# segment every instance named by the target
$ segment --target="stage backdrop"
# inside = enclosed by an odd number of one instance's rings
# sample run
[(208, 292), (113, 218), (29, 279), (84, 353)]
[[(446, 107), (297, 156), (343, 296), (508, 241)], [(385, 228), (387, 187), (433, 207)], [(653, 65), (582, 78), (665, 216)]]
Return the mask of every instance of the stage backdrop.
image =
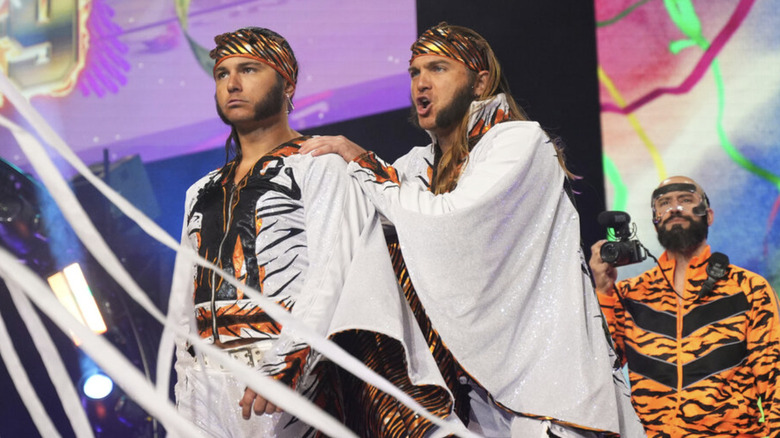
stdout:
[[(269, 27), (287, 37), (300, 61), (300, 73), (290, 125), (306, 133), (321, 126), (326, 133), (330, 127), (391, 114), (398, 125), (405, 125), (409, 96), (408, 51), (417, 34), (415, 1), (406, 0), (0, 0), (0, 73), (12, 79), (51, 126), (87, 164), (103, 164), (104, 150), (118, 184), (126, 188), (150, 188), (140, 201), (130, 200), (179, 239), (185, 191), (197, 178), (225, 163), (221, 147), (230, 131), (215, 114), (213, 79), (208, 55), (215, 35), (247, 26)], [(163, 311), (167, 303), (173, 254), (119, 216), (78, 177), (71, 184), (95, 223), (109, 224), (103, 235), (145, 292)], [(107, 336), (140, 369), (153, 374), (160, 328), (135, 303), (121, 297), (121, 290), (92, 260), (80, 260), (104, 314), (113, 316)], [(48, 375), (12, 303), (2, 307), (2, 314), (34, 386), (53, 422), (65, 437), (74, 436), (56, 395)], [(134, 402), (122, 402), (133, 414), (126, 418), (112, 404), (124, 393), (115, 390), (109, 405), (84, 404), (96, 429), (102, 428), (101, 436), (153, 436), (140, 431), (158, 430)], [(4, 366), (0, 368), (0, 387), (8, 390), (0, 404), (0, 436), (37, 436), (37, 432)], [(96, 367), (87, 357), (77, 352), (69, 338), (50, 327), (73, 382), (78, 382)], [(31, 167), (7, 129), (0, 129), (0, 158), (30, 173)], [(0, 116), (28, 128), (11, 103), (0, 96)], [(362, 123), (360, 127), (376, 137), (385, 123)], [(0, 302), (11, 303), (5, 287), (0, 283)], [(73, 169), (61, 163), (60, 170), (68, 179), (74, 175)], [(109, 406), (99, 419), (91, 406)], [(126, 321), (133, 321), (138, 330), (127, 329)], [(122, 427), (126, 433), (111, 433), (113, 427)], [(6, 179), (0, 188), (13, 192)], [(394, 136), (406, 146), (413, 143)]]
[[(86, 163), (102, 161), (102, 150), (107, 148), (111, 162), (134, 153), (147, 162), (213, 148), (224, 142), (229, 131), (215, 114), (214, 88), (208, 51), (214, 46), (213, 36), (245, 26), (266, 26), (287, 37), (300, 61), (300, 75), (294, 101), (296, 108), (291, 115), (291, 125), (299, 130), (409, 106), (407, 64), (410, 44), (416, 36), (416, 17), (414, 0), (298, 0), (276, 1), (252, 0), (66, 0), (46, 2), (23, 0), (0, 2), (0, 62), (0, 68), (30, 97), (33, 104)], [(26, 170), (26, 161), (5, 129), (0, 134), (0, 156)], [(5, 104), (0, 113), (16, 121), (12, 110)]]
[[(636, 222), (639, 239), (658, 257), (662, 252), (651, 221), (650, 198), (653, 188), (665, 177), (677, 175), (691, 176), (705, 188), (715, 212), (715, 221), (708, 240), (714, 250), (728, 254), (731, 262), (763, 274), (778, 291), (780, 284), (780, 224), (777, 213), (780, 206), (780, 98), (780, 0), (696, 0), (596, 0), (596, 10), (601, 112), (606, 190), (610, 209), (626, 210)], [(621, 268), (620, 276), (637, 274), (653, 264), (649, 258), (644, 264)]]

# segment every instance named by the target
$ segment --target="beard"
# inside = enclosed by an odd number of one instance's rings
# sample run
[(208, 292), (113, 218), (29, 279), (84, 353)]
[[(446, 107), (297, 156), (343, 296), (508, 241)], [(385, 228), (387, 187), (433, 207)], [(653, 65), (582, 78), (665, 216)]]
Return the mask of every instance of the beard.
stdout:
[[(284, 79), (278, 76), (276, 82), (271, 90), (265, 95), (261, 101), (255, 104), (252, 119), (254, 121), (260, 121), (276, 115), (282, 111), (284, 104)], [(221, 109), (219, 104), (216, 100), (216, 94), (215, 99), (217, 113), (221, 120), (227, 125), (234, 125), (234, 122), (230, 121)]]
[(467, 84), (458, 91), (450, 104), (440, 110), (436, 116), (435, 120), (437, 127), (444, 128), (449, 128), (461, 122), (467, 114), (474, 99), (472, 92), (471, 84)]
[(675, 224), (668, 230), (664, 228), (663, 224), (658, 226), (657, 231), (659, 243), (667, 250), (673, 252), (679, 252), (684, 254), (688, 254), (697, 248), (708, 236), (708, 227), (705, 215), (695, 220), (682, 216), (671, 216), (667, 221), (677, 217), (681, 217), (689, 222), (689, 226), (686, 230), (679, 224)]
[[(468, 112), (471, 104), (475, 99), (472, 88), (474, 81), (469, 81), (469, 83), (457, 90), (453, 100), (445, 107), (438, 112), (435, 119), (436, 128), (449, 128), (461, 122)], [(416, 107), (412, 104), (411, 111), (410, 120), (415, 127), (422, 129), (419, 123), (416, 111)]]

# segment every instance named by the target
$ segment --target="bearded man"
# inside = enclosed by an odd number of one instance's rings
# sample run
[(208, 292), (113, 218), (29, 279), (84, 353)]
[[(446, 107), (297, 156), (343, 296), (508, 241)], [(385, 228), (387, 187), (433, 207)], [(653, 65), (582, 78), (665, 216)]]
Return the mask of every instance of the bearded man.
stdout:
[(777, 296), (765, 279), (756, 274), (728, 263), (727, 258), (719, 262), (707, 243), (708, 229), (715, 217), (705, 191), (691, 178), (676, 176), (664, 180), (652, 194), (651, 203), (658, 239), (665, 250), (655, 267), (636, 277), (616, 283), (617, 269), (601, 259), (600, 251), (603, 240), (593, 245), (590, 266), (594, 275), (601, 305), (623, 364), (627, 364), (632, 387), (632, 401), (649, 437), (780, 437), (780, 396), (777, 385), (780, 355), (780, 325)]
[(343, 137), (314, 137), (303, 144), (300, 152), (315, 155), (336, 153), (349, 162), (347, 170), (366, 197), (395, 228), (398, 244), (391, 245), (396, 271), (442, 373), (454, 394), (463, 394), (457, 409), (470, 430), (489, 437), (595, 437), (619, 432), (630, 438), (643, 434), (630, 404), (620, 371), (613, 368), (616, 361), (580, 247), (579, 219), (573, 200), (562, 152), (537, 122), (530, 121), (512, 97), (492, 48), (479, 33), (464, 27), (442, 23), (424, 32), (412, 46), (409, 67), (414, 122), (429, 133), (433, 143), (413, 149), (391, 165)]
[[(232, 129), (225, 148), (229, 159), (225, 166), (202, 177), (188, 189), (182, 240), (205, 259), (290, 312), (294, 318), (321, 336), (345, 334), (351, 351), (371, 350), (366, 360), (373, 359), (393, 369), (392, 382), (409, 393), (428, 410), (441, 417), (449, 416), (452, 404), (432, 358), (405, 363), (404, 352), (423, 356), (428, 352), (418, 328), (398, 321), (412, 321), (404, 314), (408, 306), (399, 293), (378, 219), (345, 172), (345, 162), (336, 156), (317, 158), (297, 153), (306, 137), (292, 129), (288, 119), (297, 82), (298, 64), (288, 41), (270, 29), (250, 27), (215, 36), (216, 47), (211, 51), (217, 112)], [(398, 430), (420, 422), (409, 408), (394, 418), (355, 415), (344, 409), (337, 368), (302, 340), (301, 336), (272, 318), (260, 302), (241, 287), (236, 287), (214, 270), (181, 258), (177, 265), (169, 307), (176, 320), (206, 342), (223, 350), (198, 348), (198, 343), (178, 338), (175, 393), (179, 411), (211, 437), (308, 437), (323, 435), (258, 392), (219, 362), (230, 358), (299, 392), (320, 408), (357, 431), (373, 427), (375, 418), (379, 428)], [(360, 293), (368, 286), (385, 299), (364, 301)], [(361, 401), (374, 395), (364, 390)], [(350, 394), (348, 402), (353, 403), (357, 396)], [(367, 348), (380, 343), (383, 348)]]

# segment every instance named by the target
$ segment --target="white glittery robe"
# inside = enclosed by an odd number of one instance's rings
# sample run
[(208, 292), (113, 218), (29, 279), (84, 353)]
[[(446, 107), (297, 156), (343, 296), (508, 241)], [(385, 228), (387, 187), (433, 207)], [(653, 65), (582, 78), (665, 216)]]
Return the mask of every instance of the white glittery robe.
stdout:
[(428, 188), (430, 162), (434, 162), (433, 146), (417, 147), (393, 163), (400, 185), (393, 181), (390, 168), (361, 165), (361, 160), (352, 161), (347, 169), (379, 211), (394, 224), (412, 283), (433, 325), (462, 367), (502, 405), (518, 413), (552, 418), (583, 427), (616, 432), (623, 429), (623, 436), (644, 436), (633, 411), (621, 372), (613, 368), (615, 359), (581, 251), (578, 213), (564, 189), (564, 173), (558, 163), (554, 146), (536, 122), (516, 121), (500, 123), (489, 129), (472, 150), (454, 191), (436, 196)]
[[(295, 153), (278, 159), (285, 170), (273, 178), (277, 188), (257, 202), (257, 212), (269, 210), (269, 205), (289, 206), (297, 202), (298, 208), (275, 208), (285, 213), (274, 217), (281, 225), (267, 221), (277, 234), (296, 226), (302, 229), (303, 239), (280, 254), (271, 253), (268, 271), (279, 271), (278, 277), (291, 270), (293, 279), (300, 277), (300, 285), (289, 286), (289, 278), (264, 282), (263, 293), (268, 293), (281, 283), (296, 302), (291, 314), (324, 337), (350, 330), (363, 330), (383, 334), (403, 344), (410, 381), (416, 385), (431, 385), (440, 387), (446, 392), (446, 386), (396, 281), (378, 217), (345, 172), (346, 162), (335, 156), (314, 157)], [(253, 416), (253, 424), (240, 419), (237, 398), (231, 403), (217, 404), (215, 397), (209, 395), (205, 401), (189, 394), (198, 388), (191, 381), (202, 373), (183, 338), (177, 339), (177, 399), (187, 399), (189, 404), (202, 403), (215, 415), (194, 420), (213, 433), (219, 429), (230, 429), (230, 425), (208, 424), (220, 415), (221, 421), (233, 423), (234, 429), (243, 428), (264, 436), (299, 436), (286, 411), (273, 419)], [(169, 305), (174, 319), (193, 333), (199, 332), (194, 324), (197, 307), (193, 304), (195, 267), (184, 260), (177, 262), (176, 275)], [(263, 358), (263, 363), (278, 364), (292, 350), (306, 342), (283, 327), (281, 334), (269, 340), (274, 342)], [(187, 193), (187, 213), (181, 241), (196, 247), (201, 239), (194, 239), (193, 222), (199, 225), (191, 211), (202, 188), (217, 175), (213, 172), (193, 185)], [(279, 187), (300, 187), (300, 201), (283, 198)], [(303, 380), (309, 381), (299, 391), (313, 385), (308, 373), (321, 356), (313, 352), (314, 358), (309, 358)], [(302, 247), (305, 254), (296, 254), (297, 264), (282, 259), (283, 254)], [(256, 304), (246, 296), (239, 303), (242, 309)], [(240, 337), (257, 337), (257, 331), (243, 329)], [(280, 258), (287, 269), (283, 272), (270, 262)], [(258, 237), (257, 248), (271, 247)], [(258, 261), (267, 252), (258, 250)], [(282, 294), (274, 292), (273, 296), (277, 298)], [(223, 386), (220, 391), (231, 389)]]

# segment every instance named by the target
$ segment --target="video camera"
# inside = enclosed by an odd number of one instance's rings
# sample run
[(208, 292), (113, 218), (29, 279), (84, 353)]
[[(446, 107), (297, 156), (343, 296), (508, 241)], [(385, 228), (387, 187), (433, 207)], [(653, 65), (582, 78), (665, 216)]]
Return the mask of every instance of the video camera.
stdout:
[(603, 244), (600, 250), (600, 255), (603, 261), (614, 266), (620, 266), (632, 264), (643, 261), (647, 256), (646, 251), (638, 239), (631, 239), (632, 235), (630, 214), (619, 211), (604, 211), (597, 216), (598, 223), (603, 226), (613, 229), (616, 241), (609, 241)]

